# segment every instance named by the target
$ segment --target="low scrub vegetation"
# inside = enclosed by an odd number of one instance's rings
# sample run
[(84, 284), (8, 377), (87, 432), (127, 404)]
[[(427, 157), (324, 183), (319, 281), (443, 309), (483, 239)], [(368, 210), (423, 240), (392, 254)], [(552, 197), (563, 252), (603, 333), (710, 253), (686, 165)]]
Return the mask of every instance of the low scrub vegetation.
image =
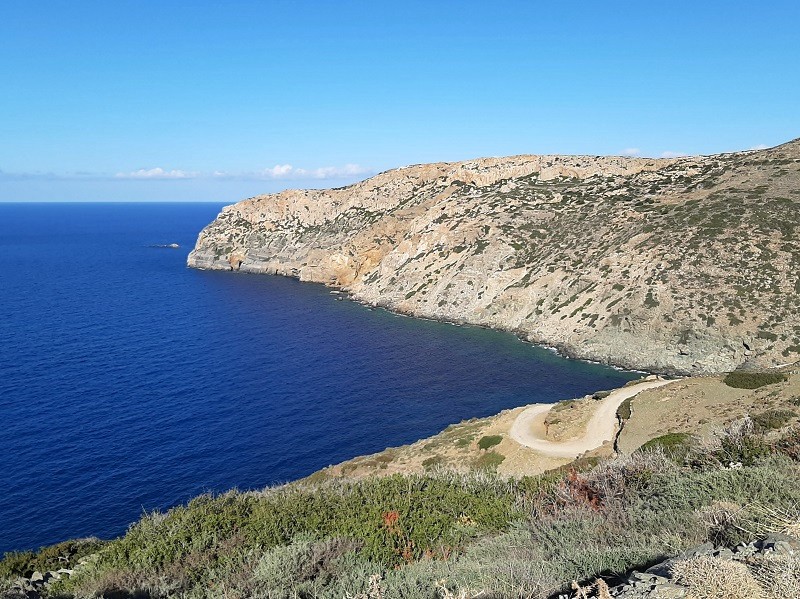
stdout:
[[(165, 513), (147, 514), (122, 537), (104, 544), (85, 545), (66, 559), (74, 567), (76, 556), (92, 552), (92, 559), (78, 568), (75, 575), (50, 587), (50, 597), (180, 597), (184, 598), (401, 597), (437, 598), (442, 596), (545, 597), (568, 591), (571, 581), (589, 581), (643, 567), (705, 541), (734, 544), (774, 528), (775, 513), (790, 515), (783, 529), (792, 533), (796, 506), (800, 504), (800, 464), (789, 440), (798, 438), (795, 428), (779, 440), (763, 436), (749, 419), (730, 426), (712, 443), (693, 445), (687, 437), (668, 436), (631, 456), (516, 480), (505, 480), (486, 472), (460, 474), (434, 469), (426, 475), (377, 477), (352, 482), (330, 481), (314, 485), (281, 487), (258, 493), (231, 492), (218, 496), (203, 496)], [(20, 560), (20, 554), (8, 555), (0, 567), (7, 588), (14, 576), (30, 574), (31, 568), (50, 568), (48, 557), (60, 550), (49, 548)], [(688, 446), (684, 456), (670, 450)]]
[(478, 447), (482, 450), (486, 450), (494, 446), (499, 444), (502, 440), (502, 435), (490, 435), (488, 436), (483, 436), (478, 442)]
[(618, 408), (616, 414), (618, 419), (625, 421), (630, 420), (632, 413), (632, 405), (633, 397), (629, 397), (622, 402)]
[(735, 371), (728, 374), (722, 381), (729, 387), (745, 389), (756, 389), (768, 385), (783, 382), (787, 380), (787, 375), (779, 372), (759, 372)]
[(505, 460), (505, 456), (495, 451), (489, 451), (481, 455), (475, 460), (474, 465), (477, 469), (488, 470), (496, 470), (499, 465)]
[(793, 419), (797, 417), (797, 413), (791, 410), (770, 410), (757, 414), (752, 417), (754, 424), (758, 429), (765, 430), (771, 430), (783, 428)]
[(662, 450), (666, 455), (683, 458), (687, 456), (691, 447), (691, 436), (686, 433), (669, 433), (650, 440), (642, 445), (639, 451), (648, 451), (656, 449)]

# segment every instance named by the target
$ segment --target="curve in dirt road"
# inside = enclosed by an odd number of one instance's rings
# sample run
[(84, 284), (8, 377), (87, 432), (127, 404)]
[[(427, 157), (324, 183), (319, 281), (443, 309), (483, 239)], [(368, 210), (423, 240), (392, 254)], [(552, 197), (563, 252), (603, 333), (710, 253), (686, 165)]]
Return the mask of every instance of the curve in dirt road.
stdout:
[(613, 439), (617, 426), (616, 411), (623, 402), (643, 391), (667, 385), (681, 379), (673, 380), (647, 380), (637, 384), (624, 387), (614, 390), (605, 398), (597, 402), (597, 408), (587, 424), (585, 433), (580, 437), (561, 442), (557, 442), (546, 440), (539, 429), (543, 428), (544, 418), (554, 404), (534, 404), (524, 410), (515, 420), (509, 432), (510, 437), (518, 443), (549, 457), (562, 458), (575, 458), (581, 454), (594, 449)]

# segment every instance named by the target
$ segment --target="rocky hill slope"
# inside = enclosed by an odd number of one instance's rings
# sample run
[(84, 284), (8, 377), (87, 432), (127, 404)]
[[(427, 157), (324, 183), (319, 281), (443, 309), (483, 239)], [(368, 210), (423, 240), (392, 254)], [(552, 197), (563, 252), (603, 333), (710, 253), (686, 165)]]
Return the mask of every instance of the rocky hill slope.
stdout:
[(357, 300), (417, 316), (477, 324), (514, 331), (530, 341), (551, 345), (572, 356), (660, 372), (687, 373), (719, 372), (744, 366), (767, 367), (798, 360), (800, 350), (800, 139), (771, 149), (709, 156), (666, 159), (576, 156), (521, 156), (411, 166), (388, 171), (357, 184), (333, 190), (291, 190), (257, 197), (229, 206), (201, 233), (187, 263), (192, 267), (285, 275), (344, 288)]

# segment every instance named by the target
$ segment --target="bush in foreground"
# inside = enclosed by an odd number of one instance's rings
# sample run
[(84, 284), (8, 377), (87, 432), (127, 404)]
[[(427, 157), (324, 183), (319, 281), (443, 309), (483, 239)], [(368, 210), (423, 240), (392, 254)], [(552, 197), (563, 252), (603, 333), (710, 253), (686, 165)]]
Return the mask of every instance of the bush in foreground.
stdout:
[[(73, 577), (51, 588), (52, 597), (132, 596), (201, 598), (222, 597), (286, 598), (295, 597), (430, 597), (455, 596), (544, 597), (569, 590), (570, 581), (592, 581), (649, 565), (705, 541), (736, 543), (775, 523), (775, 510), (789, 514), (800, 501), (800, 465), (780, 453), (769, 453), (733, 469), (717, 454), (723, 443), (707, 450), (710, 457), (680, 464), (657, 448), (603, 463), (585, 471), (573, 469), (510, 482), (485, 473), (461, 474), (438, 472), (422, 476), (395, 476), (304, 487), (290, 486), (254, 493), (227, 493), (218, 497), (204, 496), (164, 514), (147, 514), (122, 537), (95, 551), (96, 558)], [(747, 426), (738, 428), (737, 444), (754, 432)], [(770, 506), (770, 510), (746, 510), (753, 505)]]
[(0, 564), (0, 579), (20, 576), (29, 577), (36, 571), (57, 570), (76, 563), (79, 559), (96, 552), (102, 548), (106, 543), (95, 538), (86, 538), (67, 541), (43, 548), (38, 552), (27, 551), (23, 552), (11, 552), (6, 554)]

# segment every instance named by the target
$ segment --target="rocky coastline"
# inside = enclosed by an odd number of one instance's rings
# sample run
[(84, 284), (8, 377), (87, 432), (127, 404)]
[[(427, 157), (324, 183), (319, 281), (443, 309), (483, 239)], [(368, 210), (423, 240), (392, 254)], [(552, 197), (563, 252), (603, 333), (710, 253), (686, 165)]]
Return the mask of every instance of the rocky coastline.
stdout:
[(293, 190), (252, 198), (225, 208), (200, 234), (187, 262), (190, 267), (289, 276), (342, 289), (357, 301), (414, 316), (507, 330), (528, 341), (554, 348), (566, 356), (652, 372), (676, 375), (717, 373), (742, 368), (771, 368), (800, 359), (800, 307), (794, 299), (800, 288), (796, 273), (800, 271), (800, 140), (766, 150), (673, 159), (573, 156), (520, 156), (412, 166), (385, 172), (343, 189)]

